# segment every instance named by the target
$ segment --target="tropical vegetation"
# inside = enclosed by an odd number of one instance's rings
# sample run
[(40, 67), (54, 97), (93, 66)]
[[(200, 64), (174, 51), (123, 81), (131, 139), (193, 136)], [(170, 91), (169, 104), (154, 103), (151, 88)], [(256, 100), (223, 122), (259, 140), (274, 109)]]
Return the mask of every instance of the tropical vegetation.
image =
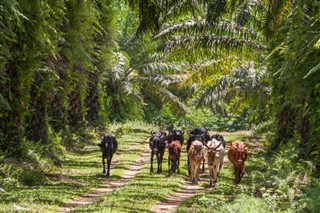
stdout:
[[(314, 211), (318, 206), (312, 201), (318, 199), (320, 166), (320, 63), (318, 59), (320, 44), (320, 2), (308, 0), (162, 0), (55, 0), (34, 1), (30, 0), (5, 0), (0, 3), (0, 174), (0, 189), (13, 190), (21, 185), (44, 185), (48, 174), (55, 170), (55, 164), (65, 157), (65, 147), (68, 151), (84, 148), (92, 137), (96, 138), (113, 125), (118, 124), (123, 126), (112, 133), (123, 134), (127, 127), (120, 123), (133, 122), (142, 122), (155, 128), (171, 129), (177, 127), (187, 130), (196, 127), (205, 127), (212, 131), (226, 131), (251, 130), (263, 140), (264, 158), (271, 165), (279, 165), (278, 170), (268, 166), (259, 173), (259, 184), (247, 190), (249, 194), (270, 198), (270, 202), (296, 201), (293, 205), (304, 204), (300, 211)], [(211, 208), (210, 202), (204, 196), (199, 202)], [(295, 187), (292, 192), (286, 185)]]

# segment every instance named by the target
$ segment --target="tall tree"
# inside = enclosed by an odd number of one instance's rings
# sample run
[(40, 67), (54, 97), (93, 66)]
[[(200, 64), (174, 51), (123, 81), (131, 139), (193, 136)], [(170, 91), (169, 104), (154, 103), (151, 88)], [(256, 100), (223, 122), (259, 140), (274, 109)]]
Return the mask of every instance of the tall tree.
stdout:
[(274, 108), (277, 120), (277, 139), (274, 145), (276, 148), (280, 143), (285, 143), (298, 137), (300, 144), (304, 151), (302, 156), (316, 159), (319, 172), (320, 170), (320, 146), (319, 142), (320, 138), (319, 132), (319, 107), (320, 102), (318, 97), (320, 80), (317, 74), (319, 69), (319, 33), (319, 2), (303, 0), (297, 1), (271, 1), (268, 5), (268, 16), (270, 20), (267, 28), (268, 44), (271, 50), (268, 67), (270, 72), (273, 86), (272, 93)]
[(112, 0), (106, 0), (102, 1), (96, 1), (97, 5), (98, 17), (99, 22), (95, 24), (97, 31), (94, 36), (93, 70), (91, 68), (88, 77), (87, 87), (88, 87), (85, 101), (85, 105), (87, 109), (86, 117), (88, 121), (91, 125), (95, 125), (105, 123), (106, 120), (108, 120), (106, 113), (109, 109), (105, 108), (105, 104), (106, 98), (105, 92), (103, 88), (103, 81), (104, 75), (112, 66), (113, 52), (116, 48), (117, 44), (116, 39), (119, 34), (118, 31), (119, 26), (118, 21), (119, 12), (118, 3)]
[(49, 27), (47, 29), (47, 19), (49, 16), (47, 3), (43, 2), (23, 0), (25, 1), (6, 1), (1, 4), (1, 25), (5, 33), (4, 37), (1, 36), (1, 45), (6, 51), (4, 55), (5, 61), (2, 65), (1, 70), (5, 80), (1, 85), (2, 97), (7, 101), (9, 106), (2, 115), (1, 128), (2, 137), (1, 149), (5, 151), (14, 152), (18, 157), (20, 154), (20, 146), (25, 134), (26, 121), (25, 120), (29, 112), (30, 92), (34, 74), (41, 66), (41, 62), (46, 56), (50, 47), (52, 47), (50, 38)]

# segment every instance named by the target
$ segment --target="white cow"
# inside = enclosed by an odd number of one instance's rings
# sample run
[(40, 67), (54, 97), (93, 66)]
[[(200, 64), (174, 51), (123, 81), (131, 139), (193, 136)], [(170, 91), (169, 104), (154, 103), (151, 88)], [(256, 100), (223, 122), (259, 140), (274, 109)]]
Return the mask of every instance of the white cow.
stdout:
[(210, 186), (215, 186), (218, 177), (221, 170), (223, 166), (223, 160), (225, 152), (225, 150), (222, 142), (217, 140), (213, 138), (210, 142), (209, 140), (206, 146), (205, 157), (208, 164), (208, 166), (210, 177)]

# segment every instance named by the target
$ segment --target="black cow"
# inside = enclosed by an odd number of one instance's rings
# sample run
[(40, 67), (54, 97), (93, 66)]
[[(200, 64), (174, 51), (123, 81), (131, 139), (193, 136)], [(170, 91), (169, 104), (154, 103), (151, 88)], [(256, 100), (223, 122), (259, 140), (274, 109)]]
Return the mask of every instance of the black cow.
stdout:
[[(105, 172), (107, 177), (111, 176), (110, 175), (110, 166), (113, 155), (116, 152), (118, 145), (116, 138), (111, 134), (105, 134), (100, 144), (98, 144), (102, 152), (102, 158), (103, 170), (103, 174), (105, 174)], [(106, 172), (105, 165), (105, 159), (107, 159), (107, 174)]]
[(158, 164), (157, 170), (157, 174), (162, 173), (162, 165), (163, 157), (165, 150), (165, 141), (167, 137), (167, 133), (166, 133), (162, 131), (158, 131), (156, 132), (151, 132), (151, 135), (150, 139), (149, 144), (151, 151), (151, 160), (150, 173), (153, 173), (153, 156), (156, 155), (157, 159), (157, 166)]
[(212, 135), (211, 138), (212, 140), (214, 138), (215, 139), (221, 142), (222, 142), (223, 147), (225, 148), (226, 146), (226, 141), (225, 141), (223, 136), (222, 135), (217, 133), (217, 134)]
[(173, 141), (177, 140), (179, 141), (181, 145), (183, 145), (184, 139), (184, 131), (176, 129), (173, 129), (175, 130), (169, 132), (169, 134), (167, 138), (167, 140), (169, 144)]
[[(210, 136), (208, 130), (205, 128), (195, 128), (189, 132), (189, 138), (187, 142), (187, 153), (188, 153), (192, 142), (196, 140), (201, 141), (204, 145), (204, 143), (206, 144), (209, 140), (210, 142)], [(188, 157), (188, 175), (190, 176), (191, 173), (190, 168), (190, 162)], [(202, 174), (205, 170), (205, 161), (203, 160)]]

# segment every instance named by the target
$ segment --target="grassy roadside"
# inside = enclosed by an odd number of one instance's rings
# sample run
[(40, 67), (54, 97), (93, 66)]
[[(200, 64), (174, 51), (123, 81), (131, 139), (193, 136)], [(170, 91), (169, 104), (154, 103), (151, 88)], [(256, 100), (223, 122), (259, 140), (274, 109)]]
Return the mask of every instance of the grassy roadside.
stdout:
[[(254, 184), (255, 176), (258, 175), (257, 171), (261, 171), (265, 167), (265, 163), (262, 159), (259, 153), (259, 150), (254, 143), (254, 140), (250, 140), (250, 132), (245, 132), (225, 133), (221, 133), (224, 135), (226, 142), (232, 142), (236, 140), (241, 140), (245, 142), (249, 145), (249, 156), (246, 163), (246, 173), (241, 181), (240, 185), (235, 185), (232, 164), (228, 161), (224, 164), (224, 168), (220, 174), (216, 187), (208, 192), (203, 192), (199, 193), (191, 199), (184, 202), (179, 207), (176, 212), (182, 213), (183, 212), (205, 212), (209, 211), (214, 212), (237, 212), (241, 213), (254, 212), (270, 212), (269, 205), (267, 201), (260, 198), (251, 193), (250, 189)], [(208, 183), (202, 183), (204, 187), (208, 187)], [(227, 153), (224, 158), (227, 159)]]
[[(89, 192), (94, 188), (107, 184), (110, 179), (105, 178), (102, 174), (101, 153), (99, 147), (95, 145), (100, 142), (101, 138), (96, 138), (92, 143), (88, 144), (81, 149), (72, 151), (65, 152), (61, 169), (56, 169), (47, 174), (46, 180), (46, 184), (39, 186), (34, 186), (30, 187), (24, 186), (17, 186), (15, 190), (1, 192), (0, 212), (13, 212), (19, 210), (30, 212), (56, 212), (64, 203), (74, 199), (84, 193)], [(112, 178), (120, 178), (123, 173), (139, 158), (141, 152), (145, 148), (146, 144), (141, 142), (146, 138), (148, 134), (144, 132), (139, 132), (133, 134), (123, 135), (118, 138), (119, 147), (115, 158), (118, 158), (118, 164), (122, 166), (116, 166), (111, 172)], [(134, 146), (133, 150), (129, 151), (127, 150)]]
[[(135, 178), (131, 180), (128, 184), (109, 194), (105, 195), (101, 201), (94, 204), (85, 206), (72, 212), (149, 212), (153, 205), (157, 202), (161, 202), (165, 201), (169, 194), (180, 188), (184, 182), (187, 172), (187, 164), (185, 152), (185, 146), (183, 146), (183, 152), (180, 164), (180, 174), (173, 174), (168, 177), (168, 171), (167, 150), (165, 153), (163, 164), (162, 166), (163, 170), (163, 174), (150, 174), (150, 160), (148, 159), (142, 169)], [(156, 166), (155, 161), (153, 166)]]
[[(167, 151), (165, 154), (163, 165), (163, 174), (150, 174), (149, 170), (150, 166), (149, 160), (145, 165), (140, 173), (136, 177), (136, 178), (130, 181), (129, 184), (112, 193), (105, 195), (101, 201), (92, 205), (88, 205), (74, 211), (75, 212), (150, 212), (150, 209), (158, 202), (165, 202), (169, 195), (181, 188), (187, 178), (187, 165), (186, 144), (182, 148), (182, 153), (180, 167), (180, 174), (174, 174), (169, 177), (167, 173), (168, 169), (167, 160)], [(178, 211), (181, 212), (204, 212), (213, 208), (202, 202), (203, 193), (199, 193), (198, 195), (184, 203)], [(213, 190), (209, 193), (214, 193), (216, 197), (221, 197), (221, 202), (225, 201), (227, 197), (233, 197), (234, 187), (232, 183), (233, 179), (231, 178), (232, 174), (232, 170), (225, 169), (221, 178), (227, 179), (230, 184), (225, 184), (225, 186), (218, 191)], [(249, 132), (244, 132), (240, 133), (236, 133), (230, 134), (227, 138), (227, 140), (245, 139), (249, 136)], [(201, 185), (207, 188), (209, 184), (207, 181), (201, 181)]]
[[(312, 206), (317, 210), (319, 194), (319, 185), (315, 185), (320, 182), (314, 182), (315, 190), (308, 188), (306, 194), (299, 193), (302, 189), (298, 183), (304, 179), (300, 178), (302, 174), (298, 176), (291, 159), (294, 152), (289, 149), (284, 152), (280, 151), (273, 160), (266, 159), (259, 141), (252, 137), (250, 132), (240, 132), (230, 133), (224, 132), (225, 139), (229, 142), (236, 140), (244, 140), (249, 146), (249, 157), (246, 164), (246, 173), (239, 185), (235, 187), (233, 180), (232, 167), (230, 163), (226, 162), (218, 180), (217, 186), (207, 192), (200, 192), (190, 199), (182, 203), (175, 212), (279, 212), (300, 212), (307, 205)], [(1, 192), (0, 212), (15, 212), (20, 208), (26, 212), (57, 212), (65, 203), (93, 190), (94, 188), (107, 185), (109, 181), (120, 178), (123, 173), (137, 160), (147, 144), (147, 139), (150, 135), (149, 130), (140, 131), (138, 126), (134, 126), (134, 130), (127, 127), (114, 127), (118, 137), (119, 146), (116, 166), (111, 171), (112, 178), (108, 179), (102, 176), (101, 153), (97, 146), (101, 139), (97, 138), (82, 148), (73, 151), (66, 152), (62, 168), (48, 174), (46, 185), (29, 187), (23, 186), (17, 186), (15, 190)], [(99, 202), (78, 208), (73, 212), (148, 212), (158, 202), (164, 202), (171, 194), (179, 189), (187, 178), (186, 144), (183, 148), (180, 169), (181, 173), (168, 176), (167, 151), (166, 151), (163, 164), (163, 174), (149, 174), (150, 162), (148, 158), (141, 171), (130, 182), (117, 190), (103, 196)], [(204, 179), (199, 183), (203, 188), (208, 188), (208, 182)], [(298, 200), (298, 193), (302, 194), (302, 199)], [(279, 168), (272, 168), (275, 164)], [(304, 184), (309, 187), (309, 183)], [(307, 170), (307, 167), (301, 169)]]

